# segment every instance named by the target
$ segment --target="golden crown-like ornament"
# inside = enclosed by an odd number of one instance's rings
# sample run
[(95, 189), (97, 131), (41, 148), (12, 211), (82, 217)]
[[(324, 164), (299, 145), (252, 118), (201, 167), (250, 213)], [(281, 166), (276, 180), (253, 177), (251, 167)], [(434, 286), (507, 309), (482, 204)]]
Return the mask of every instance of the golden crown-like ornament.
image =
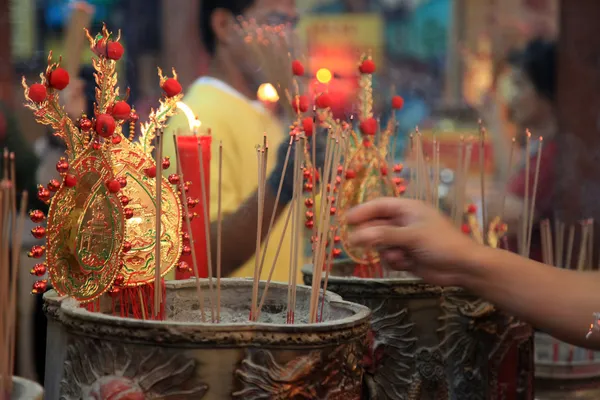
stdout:
[[(177, 189), (172, 186), (184, 184), (175, 173), (167, 179), (161, 175), (157, 177), (156, 162), (161, 162), (162, 168), (169, 168), (170, 160), (154, 160), (152, 153), (157, 133), (165, 128), (166, 120), (176, 112), (177, 103), (183, 96), (174, 70), (171, 78), (164, 77), (159, 68), (160, 85), (164, 92), (158, 108), (150, 113), (147, 122), (141, 124), (141, 134), (135, 139), (137, 113), (127, 104), (128, 90), (122, 100), (117, 83), (116, 64), (125, 51), (120, 43), (120, 34), (114, 35), (104, 26), (101, 33), (93, 37), (86, 31), (94, 57), (92, 61), (95, 70), (96, 98), (93, 117), (82, 115), (74, 121), (59, 103), (59, 93), (69, 84), (69, 75), (49, 53), (47, 70), (40, 75), (40, 82), (28, 86), (24, 77), (22, 83), (27, 107), (33, 110), (37, 122), (51, 127), (55, 136), (61, 138), (66, 146), (66, 155), (56, 165), (62, 180), (53, 180), (45, 186), (38, 185), (38, 198), (49, 204), (47, 228), (37, 227), (31, 232), (38, 238), (46, 237), (46, 246), (33, 246), (30, 257), (41, 258), (46, 252), (46, 262), (37, 264), (32, 271), (33, 275), (44, 276), (46, 271), (55, 290), (62, 295), (69, 295), (84, 303), (93, 301), (107, 291), (114, 292), (147, 284), (155, 280), (156, 194), (156, 179), (162, 179), (162, 224), (160, 232), (161, 250), (160, 275), (163, 276), (177, 264), (185, 244), (182, 235), (182, 208)], [(41, 210), (30, 211), (31, 220), (41, 223), (45, 217)], [(34, 283), (34, 292), (43, 292), (46, 287), (46, 280)]]

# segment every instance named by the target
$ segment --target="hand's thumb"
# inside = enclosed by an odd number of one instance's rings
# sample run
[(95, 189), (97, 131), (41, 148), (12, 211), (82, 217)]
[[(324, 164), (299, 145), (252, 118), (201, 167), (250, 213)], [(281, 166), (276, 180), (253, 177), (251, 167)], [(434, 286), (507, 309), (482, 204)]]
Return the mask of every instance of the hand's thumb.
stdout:
[(402, 227), (387, 225), (377, 225), (379, 226), (359, 227), (357, 228), (350, 233), (348, 238), (351, 245), (363, 247), (396, 247), (404, 249), (410, 248), (414, 240), (415, 236), (409, 227)]

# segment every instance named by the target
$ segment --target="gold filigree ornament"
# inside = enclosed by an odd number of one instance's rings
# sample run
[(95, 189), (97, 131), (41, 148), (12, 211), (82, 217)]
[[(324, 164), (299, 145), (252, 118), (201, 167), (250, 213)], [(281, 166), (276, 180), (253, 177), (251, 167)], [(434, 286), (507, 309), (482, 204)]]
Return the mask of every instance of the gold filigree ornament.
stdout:
[[(93, 301), (107, 291), (115, 291), (154, 282), (156, 214), (156, 165), (152, 155), (153, 143), (157, 131), (164, 130), (167, 118), (176, 113), (176, 104), (182, 97), (181, 88), (175, 77), (166, 79), (159, 70), (160, 83), (165, 93), (157, 110), (152, 110), (147, 123), (142, 124), (139, 139), (123, 134), (124, 124), (129, 120), (131, 131), (135, 130), (137, 115), (126, 103), (126, 98), (120, 99), (117, 84), (116, 63), (124, 53), (119, 34), (115, 36), (104, 26), (101, 33), (94, 38), (86, 31), (92, 51), (97, 55), (92, 59), (97, 84), (93, 118), (88, 118), (85, 114), (73, 122), (59, 102), (59, 92), (68, 85), (69, 75), (49, 54), (47, 70), (41, 76), (41, 82), (28, 86), (24, 77), (22, 82), (26, 101), (25, 106), (33, 110), (37, 122), (52, 127), (55, 136), (65, 141), (67, 156), (56, 164), (63, 181), (52, 180), (46, 187), (39, 185), (38, 198), (50, 204), (47, 220), (47, 267), (50, 281), (59, 295), (69, 295), (84, 303)], [(183, 248), (182, 227), (182, 209), (178, 194), (165, 177), (159, 176), (162, 182), (161, 271), (162, 277), (178, 263)], [(44, 214), (37, 210), (30, 214), (35, 222), (41, 222)], [(36, 246), (37, 250), (30, 253), (33, 257), (40, 257), (44, 247)], [(36, 282), (35, 288), (40, 289), (40, 282)]]

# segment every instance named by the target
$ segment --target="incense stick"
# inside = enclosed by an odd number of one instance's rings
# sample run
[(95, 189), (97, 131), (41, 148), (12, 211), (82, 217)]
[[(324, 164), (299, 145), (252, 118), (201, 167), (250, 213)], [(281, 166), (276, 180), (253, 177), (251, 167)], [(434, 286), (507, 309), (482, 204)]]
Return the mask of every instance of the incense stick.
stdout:
[[(192, 266), (195, 279), (197, 296), (199, 301), (199, 306), (201, 314), (201, 321), (206, 322), (204, 302), (204, 296), (202, 292), (199, 276), (197, 257), (195, 249), (195, 244), (187, 200), (186, 192), (184, 186), (184, 178), (182, 173), (182, 169), (177, 140), (178, 135), (176, 133), (173, 137), (177, 171), (177, 175), (179, 176), (181, 187), (181, 193), (185, 219), (190, 242), (192, 261)], [(203, 202), (203, 208), (205, 205)]]
[(217, 284), (217, 309), (216, 314), (217, 322), (220, 322), (221, 300), (221, 289), (222, 259), (222, 173), (223, 151), (223, 145), (221, 140), (219, 143), (218, 173), (218, 187), (217, 194), (218, 192), (217, 209)]
[[(535, 214), (535, 207), (537, 195), (537, 189), (539, 177), (540, 164), (541, 160), (543, 145), (543, 139), (544, 138), (540, 137), (538, 143), (538, 149), (535, 168), (534, 175), (533, 189), (531, 195), (531, 206), (529, 216), (529, 223), (527, 229), (527, 244), (526, 248), (527, 254), (529, 254), (531, 245), (533, 226), (533, 222)], [(529, 179), (528, 175), (526, 179)]]
[(263, 178), (264, 166), (263, 168), (264, 149), (257, 148), (258, 176), (258, 182), (257, 195), (258, 199), (257, 222), (257, 230), (255, 248), (255, 267), (254, 271), (251, 310), (250, 320), (254, 320), (257, 311), (258, 301), (258, 287), (260, 279), (260, 258), (261, 242), (263, 211), (263, 198), (264, 188), (262, 184), (263, 182)]
[(586, 261), (588, 237), (589, 229), (589, 221), (583, 221), (579, 224), (581, 224), (581, 230), (582, 232), (580, 240), (579, 252), (577, 264), (577, 271), (583, 271), (585, 266)]
[(530, 139), (531, 135), (528, 129), (526, 132), (525, 162), (525, 173), (524, 196), (521, 224), (521, 229), (520, 244), (519, 249), (521, 256), (529, 258), (529, 255), (527, 249), (528, 234), (527, 229), (528, 225), (529, 199), (529, 189), (530, 167)]
[[(485, 129), (482, 124), (482, 120), (479, 120), (480, 145), (479, 152), (480, 169), (481, 201), (482, 223), (484, 230), (488, 223), (486, 206), (485, 187)], [(486, 244), (486, 239), (484, 236), (484, 244)]]
[(162, 209), (162, 153), (163, 149), (162, 142), (162, 136), (163, 132), (159, 131), (156, 135), (156, 175), (155, 179), (156, 207), (155, 234), (155, 262), (154, 297), (154, 316), (158, 317), (160, 310), (160, 305), (162, 302), (161, 277), (161, 243), (162, 223), (161, 219)]
[(575, 234), (574, 228), (575, 230), (574, 225), (570, 225), (569, 228), (568, 240), (567, 245), (567, 252), (565, 264), (565, 268), (571, 269), (572, 268), (571, 261), (572, 254), (574, 241), (574, 232)]
[(512, 139), (509, 156), (508, 169), (507, 174), (506, 172), (505, 182), (502, 189), (501, 201), (500, 206), (501, 204), (500, 221), (504, 221), (505, 210), (508, 187), (511, 176), (512, 167), (514, 155), (514, 150), (516, 145), (516, 141), (514, 137)]

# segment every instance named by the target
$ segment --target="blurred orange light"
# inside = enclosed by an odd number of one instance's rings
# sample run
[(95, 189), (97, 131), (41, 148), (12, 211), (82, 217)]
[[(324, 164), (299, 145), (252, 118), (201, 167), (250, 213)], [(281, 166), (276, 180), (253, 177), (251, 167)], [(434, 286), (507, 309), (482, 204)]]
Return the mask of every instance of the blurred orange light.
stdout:
[(257, 92), (257, 96), (260, 101), (274, 103), (278, 101), (279, 97), (277, 91), (273, 85), (269, 83), (261, 84)]
[(321, 68), (316, 72), (316, 76), (317, 80), (321, 83), (326, 84), (330, 82), (332, 78), (332, 75), (331, 71), (325, 68)]

